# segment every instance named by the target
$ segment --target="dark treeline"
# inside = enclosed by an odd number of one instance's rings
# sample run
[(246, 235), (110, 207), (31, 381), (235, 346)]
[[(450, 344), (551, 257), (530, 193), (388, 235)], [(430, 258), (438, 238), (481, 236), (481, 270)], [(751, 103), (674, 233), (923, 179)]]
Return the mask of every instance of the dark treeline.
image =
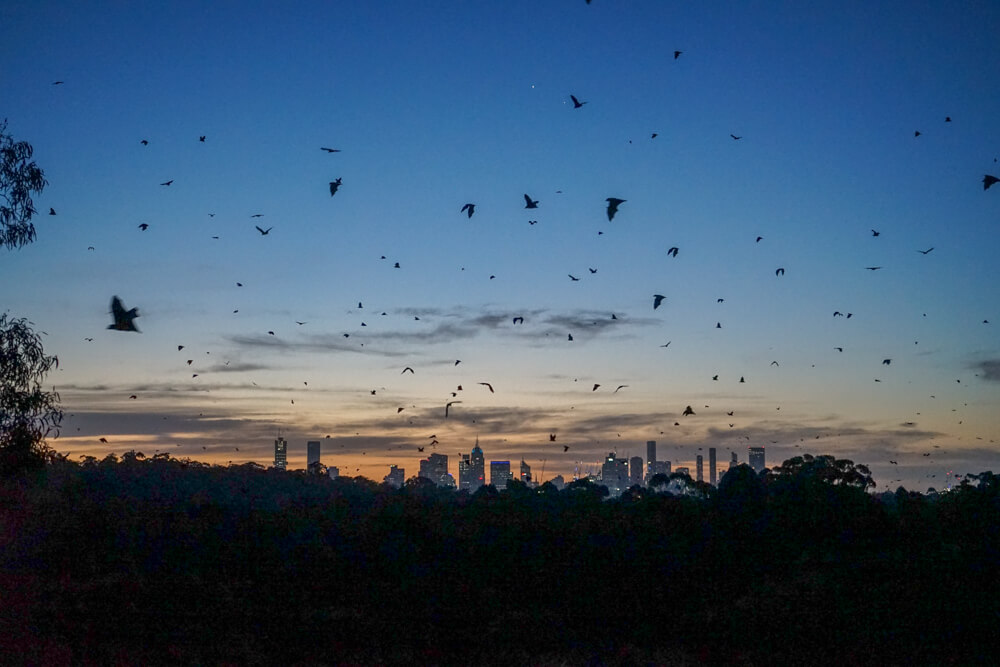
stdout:
[(505, 492), (487, 486), (472, 494), (443, 489), (416, 477), (399, 490), (367, 480), (264, 469), (255, 465), (223, 467), (132, 454), (77, 464), (58, 460), (39, 471), (0, 479), (0, 661), (4, 664), (763, 664), (995, 664), (1000, 629), (1000, 477), (988, 472), (971, 476), (947, 493), (922, 495), (904, 490), (873, 496), (865, 467), (827, 457), (798, 457), (758, 476), (745, 465), (729, 470), (716, 489), (677, 475), (610, 500), (604, 487), (585, 481), (531, 488), (515, 480)]

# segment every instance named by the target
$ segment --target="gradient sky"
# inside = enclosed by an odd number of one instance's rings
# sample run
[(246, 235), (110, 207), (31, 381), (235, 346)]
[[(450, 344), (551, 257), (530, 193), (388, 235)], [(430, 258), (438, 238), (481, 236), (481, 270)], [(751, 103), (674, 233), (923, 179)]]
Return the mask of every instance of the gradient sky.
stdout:
[[(424, 2), (234, 3), (141, 3), (5, 2), (0, 9), (0, 113), (14, 138), (30, 142), (50, 184), (37, 198), (36, 243), (0, 254), (0, 307), (34, 322), (61, 366), (45, 382), (59, 390), (67, 416), (55, 447), (75, 457), (136, 449), (213, 462), (271, 462), (278, 431), (290, 442), (289, 467), (305, 467), (305, 440), (323, 439), (323, 462), (380, 481), (394, 462), (413, 475), (432, 434), (452, 463), (479, 437), (487, 459), (525, 460), (546, 477), (591, 469), (609, 451), (645, 457), (645, 440), (656, 439), (660, 458), (691, 467), (698, 447), (717, 446), (721, 465), (750, 446), (766, 446), (769, 465), (803, 452), (836, 454), (871, 466), (880, 488), (946, 486), (949, 474), (1000, 468), (1000, 189), (983, 190), (983, 174), (1000, 175), (1000, 7), (997, 3), (727, 2), (688, 3), (563, 0), (458, 3)], [(107, 330), (112, 294), (139, 310), (139, 334)], [(606, 219), (607, 197), (626, 199), (613, 221)], [(524, 209), (525, 192), (541, 202), (537, 210)], [(459, 209), (475, 202), (471, 220)]]

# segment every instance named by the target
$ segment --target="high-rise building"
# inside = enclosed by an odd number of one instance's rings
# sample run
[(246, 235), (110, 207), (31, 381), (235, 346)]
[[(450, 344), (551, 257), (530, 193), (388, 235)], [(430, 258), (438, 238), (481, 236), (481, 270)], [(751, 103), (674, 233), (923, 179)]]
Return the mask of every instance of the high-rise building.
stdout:
[(731, 459), (729, 465), (729, 469), (731, 470), (737, 466), (738, 464), (737, 452), (731, 452)]
[(287, 442), (280, 435), (274, 442), (274, 467), (283, 470), (285, 470), (287, 466)]
[(636, 485), (642, 485), (643, 481), (643, 461), (641, 457), (635, 456), (629, 460), (629, 487)]
[(749, 464), (758, 474), (764, 470), (765, 466), (765, 449), (762, 447), (749, 447)]
[(716, 486), (717, 480), (717, 471), (716, 448), (712, 447), (709, 450), (709, 481), (712, 486)]
[(396, 488), (402, 487), (405, 481), (405, 470), (395, 465), (391, 465), (389, 473), (385, 476), (383, 482)]
[(490, 483), (498, 490), (502, 490), (507, 488), (507, 481), (512, 478), (509, 461), (499, 461), (495, 460), (490, 462)]
[(700, 455), (696, 455), (696, 481), (702, 482), (704, 480), (703, 471), (703, 456), (699, 454)]
[(647, 484), (650, 478), (656, 473), (656, 465), (657, 461), (656, 456), (656, 440), (651, 440), (646, 442), (647, 451), (646, 464), (647, 466), (646, 479)]
[(529, 465), (522, 458), (520, 462), (520, 481), (526, 484), (526, 485), (530, 485), (531, 481), (531, 470)]
[(327, 471), (330, 479), (337, 479), (339, 476), (339, 468), (336, 466), (328, 466)]
[(421, 459), (418, 476), (429, 479), (439, 486), (455, 486), (453, 481), (448, 473), (448, 456), (443, 454), (431, 453), (427, 459)]
[(479, 447), (478, 435), (475, 444), (470, 455), (470, 484), (469, 488), (470, 492), (474, 492), (479, 488), (487, 483), (485, 473), (485, 460), (483, 450)]
[(458, 467), (459, 473), (458, 490), (471, 490), (471, 462), (469, 454), (459, 454), (459, 458)]
[(552, 483), (556, 488), (558, 490), (562, 490), (565, 485), (565, 481), (563, 475), (557, 475), (547, 481)]
[(307, 470), (311, 470), (320, 463), (321, 457), (321, 441), (307, 441)]
[(615, 452), (609, 452), (602, 466), (601, 473), (601, 483), (608, 488), (610, 495), (617, 496), (621, 494), (628, 486), (629, 475), (628, 474), (628, 461), (625, 459), (618, 459)]

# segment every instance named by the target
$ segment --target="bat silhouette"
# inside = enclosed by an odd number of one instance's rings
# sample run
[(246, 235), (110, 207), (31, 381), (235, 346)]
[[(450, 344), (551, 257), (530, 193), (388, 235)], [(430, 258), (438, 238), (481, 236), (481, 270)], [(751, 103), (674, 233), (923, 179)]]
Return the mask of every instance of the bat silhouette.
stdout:
[(134, 323), (134, 319), (139, 317), (137, 308), (126, 310), (122, 302), (118, 296), (113, 296), (111, 303), (112, 315), (114, 322), (106, 328), (115, 330), (140, 332)]

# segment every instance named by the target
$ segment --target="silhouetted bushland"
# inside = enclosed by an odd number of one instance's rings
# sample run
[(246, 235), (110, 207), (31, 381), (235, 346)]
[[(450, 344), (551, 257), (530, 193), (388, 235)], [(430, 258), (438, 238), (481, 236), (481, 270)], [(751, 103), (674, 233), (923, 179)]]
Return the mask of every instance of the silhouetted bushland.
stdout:
[(973, 477), (950, 492), (930, 496), (898, 491), (888, 503), (866, 492), (865, 474), (849, 462), (792, 460), (760, 476), (742, 465), (725, 474), (716, 491), (677, 477), (653, 489), (633, 488), (617, 499), (590, 481), (534, 489), (515, 480), (504, 492), (488, 486), (470, 495), (412, 480), (399, 489), (366, 480), (271, 470), (252, 465), (222, 467), (130, 453), (117, 458), (53, 461), (38, 478), (14, 477), (0, 482), (0, 589), (6, 597), (0, 608), (0, 663), (114, 663), (496, 663), (495, 645), (516, 646), (525, 661), (544, 654), (599, 664), (639, 664), (664, 655), (698, 656), (689, 663), (977, 663), (991, 656), (1000, 606), (1000, 484), (992, 472)]

